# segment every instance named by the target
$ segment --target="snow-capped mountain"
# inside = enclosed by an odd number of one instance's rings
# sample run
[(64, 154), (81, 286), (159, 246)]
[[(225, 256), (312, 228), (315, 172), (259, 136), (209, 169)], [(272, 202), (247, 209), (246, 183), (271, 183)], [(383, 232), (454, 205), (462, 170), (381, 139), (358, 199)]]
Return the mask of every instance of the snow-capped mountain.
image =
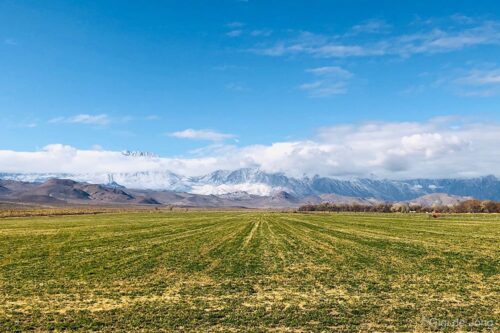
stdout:
[(149, 171), (147, 172), (123, 173), (95, 173), (79, 174), (57, 173), (32, 173), (26, 174), (0, 173), (0, 179), (14, 180), (19, 181), (41, 183), (53, 178), (74, 180), (80, 182), (84, 182), (96, 184), (113, 185), (120, 185), (129, 188), (138, 189), (167, 190), (181, 192), (189, 192), (191, 188), (187, 183), (186, 178), (181, 177), (169, 171), (161, 171), (155, 172)]
[(134, 151), (124, 150), (126, 151), (122, 151), (122, 155), (126, 156), (137, 157), (155, 158), (159, 157), (159, 156), (153, 153), (149, 152), (138, 151)]
[(30, 182), (43, 182), (51, 178), (70, 179), (81, 182), (118, 186), (134, 189), (140, 189), (163, 190), (208, 195), (232, 195), (243, 196), (245, 192), (250, 195), (271, 196), (287, 193), (298, 198), (327, 194), (392, 201), (410, 200), (420, 196), (435, 193), (446, 193), (452, 195), (469, 196), (481, 199), (500, 200), (500, 180), (493, 176), (465, 179), (424, 179), (402, 180), (352, 179), (347, 180), (316, 176), (312, 177), (294, 178), (281, 173), (270, 173), (257, 169), (240, 169), (232, 171), (219, 170), (203, 176), (193, 177), (188, 177), (176, 174), (170, 171), (156, 171), (129, 173), (73, 174), (24, 174), (0, 173), (0, 179), (6, 179)]
[(193, 193), (202, 194), (218, 194), (242, 191), (252, 194), (268, 196), (283, 191), (291, 193), (298, 196), (305, 196), (311, 194), (312, 192), (307, 183), (302, 180), (288, 177), (281, 173), (267, 173), (257, 169), (245, 168), (232, 171), (220, 170), (201, 177), (192, 177), (188, 180), (190, 181)]

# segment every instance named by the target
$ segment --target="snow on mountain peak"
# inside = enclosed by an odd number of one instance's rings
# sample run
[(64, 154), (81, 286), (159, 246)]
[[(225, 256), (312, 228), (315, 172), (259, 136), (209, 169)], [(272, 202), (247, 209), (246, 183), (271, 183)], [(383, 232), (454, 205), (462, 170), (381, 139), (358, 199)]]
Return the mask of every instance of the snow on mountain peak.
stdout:
[(126, 151), (122, 151), (122, 155), (126, 156), (135, 157), (141, 157), (154, 158), (158, 158), (159, 156), (155, 154), (150, 152), (134, 151), (124, 150)]
[(219, 170), (203, 176), (187, 177), (179, 175), (167, 170), (126, 173), (68, 174), (47, 173), (43, 174), (0, 173), (0, 179), (7, 179), (34, 182), (43, 182), (50, 178), (72, 179), (76, 181), (115, 186), (119, 185), (134, 189), (164, 190), (209, 195), (219, 195), (238, 192), (245, 192), (251, 195), (270, 196), (280, 192), (285, 192), (295, 197), (306, 197), (311, 195), (334, 194), (345, 196), (365, 198), (376, 198), (380, 200), (396, 201), (409, 200), (423, 195), (438, 192), (464, 196), (470, 196), (480, 199), (487, 199), (500, 200), (500, 180), (493, 176), (468, 179), (428, 179), (396, 180), (357, 179), (347, 180), (316, 176), (311, 178), (306, 177), (299, 179), (287, 176), (280, 173), (267, 173), (259, 169), (240, 169), (231, 171), (225, 170)]

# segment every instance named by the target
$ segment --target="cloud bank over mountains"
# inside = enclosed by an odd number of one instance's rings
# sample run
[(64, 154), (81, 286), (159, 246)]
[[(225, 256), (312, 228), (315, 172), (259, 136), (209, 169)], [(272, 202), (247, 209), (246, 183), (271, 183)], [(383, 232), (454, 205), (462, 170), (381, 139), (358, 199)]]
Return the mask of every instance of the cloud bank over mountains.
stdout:
[(208, 147), (191, 156), (174, 157), (132, 156), (121, 152), (98, 149), (83, 150), (62, 144), (49, 145), (38, 151), (25, 152), (0, 149), (0, 172), (29, 173), (107, 173), (157, 171), (169, 170), (178, 174), (189, 176), (202, 175), (219, 169), (232, 170), (242, 168), (259, 168), (267, 172), (282, 172), (290, 176), (316, 175), (345, 178), (352, 177), (374, 177), (394, 179), (472, 177), (490, 174), (500, 175), (500, 149), (498, 142), (500, 124), (493, 122), (475, 122), (446, 117), (422, 122), (373, 122), (332, 126), (319, 129), (315, 137), (303, 140), (278, 142), (268, 145), (258, 145), (238, 146), (220, 143)]

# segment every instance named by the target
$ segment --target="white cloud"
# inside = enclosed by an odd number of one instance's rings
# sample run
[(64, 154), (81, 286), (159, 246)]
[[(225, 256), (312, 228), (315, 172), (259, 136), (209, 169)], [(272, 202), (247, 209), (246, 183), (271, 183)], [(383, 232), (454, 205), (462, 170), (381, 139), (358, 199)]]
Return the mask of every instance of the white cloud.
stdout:
[(4, 43), (7, 45), (13, 46), (17, 46), (18, 44), (16, 40), (11, 38), (8, 38), (4, 40)]
[(256, 37), (267, 37), (271, 36), (271, 35), (273, 31), (269, 29), (262, 29), (258, 30), (254, 30), (250, 32), (250, 35)]
[(443, 88), (459, 96), (472, 97), (487, 97), (500, 95), (500, 68), (495, 66), (494, 64), (475, 64), (474, 67), (464, 68), (458, 68), (452, 69), (448, 68), (444, 71), (436, 75), (432, 84), (428, 84), (428, 88)]
[(241, 35), (242, 35), (243, 31), (238, 29), (236, 30), (232, 30), (226, 33), (226, 36), (231, 37), (237, 37)]
[(227, 27), (232, 28), (240, 28), (244, 26), (245, 24), (243, 22), (235, 21), (234, 22), (230, 22), (226, 24)]
[[(226, 145), (218, 145), (192, 157), (175, 158), (167, 157), (142, 158), (125, 156), (119, 152), (96, 149), (82, 150), (63, 145), (50, 145), (39, 151), (27, 152), (0, 150), (0, 172), (48, 172), (93, 173), (151, 171), (162, 171), (169, 170), (180, 175), (200, 175), (219, 169), (235, 169), (245, 167), (257, 167), (270, 172), (284, 172), (289, 175), (300, 177), (304, 174), (338, 177), (366, 177), (374, 174), (379, 177), (394, 179), (426, 177), (434, 178), (469, 177), (493, 174), (500, 177), (500, 149), (498, 142), (500, 124), (492, 121), (486, 122), (461, 121), (457, 118), (442, 118), (422, 122), (375, 122), (332, 126), (319, 129), (316, 137), (308, 140), (278, 142), (268, 145), (253, 145), (241, 147)], [(227, 134), (208, 131), (187, 130), (177, 133), (177, 137), (212, 140), (228, 138)]]
[(250, 90), (244, 85), (244, 84), (236, 82), (232, 82), (225, 85), (225, 89), (236, 92), (245, 92)]
[(475, 63), (469, 64), (462, 68), (456, 68), (448, 66), (435, 73), (426, 72), (419, 75), (420, 82), (417, 82), (405, 88), (401, 93), (407, 95), (414, 95), (439, 88), (456, 95), (464, 97), (491, 97), (500, 95), (500, 67), (491, 63)]
[(22, 121), (15, 127), (24, 128), (34, 128), (38, 127), (38, 120), (36, 119), (31, 119), (29, 118)]
[(352, 73), (338, 66), (326, 66), (306, 70), (307, 73), (311, 73), (321, 79), (315, 81), (306, 83), (299, 86), (299, 89), (307, 91), (310, 97), (326, 97), (334, 95), (345, 94), (347, 91), (347, 82), (353, 75)]
[(489, 85), (491, 84), (500, 85), (500, 69), (496, 68), (491, 70), (474, 70), (470, 71), (467, 75), (456, 80), (457, 83), (472, 85)]
[(79, 114), (74, 116), (68, 117), (59, 117), (49, 120), (49, 123), (71, 123), (80, 124), (101, 125), (105, 125), (110, 122), (110, 118), (105, 114), (94, 115), (86, 114)]
[(322, 81), (316, 81), (303, 84), (299, 86), (299, 89), (306, 91), (310, 97), (314, 97), (318, 98), (344, 94), (348, 92), (344, 82), (331, 82), (320, 80)]
[(187, 139), (199, 140), (216, 141), (223, 141), (227, 139), (233, 138), (236, 136), (232, 134), (221, 133), (211, 130), (206, 129), (198, 130), (190, 129), (186, 129), (186, 130), (174, 132), (169, 134), (169, 136), (178, 138)]
[(390, 31), (391, 27), (388, 23), (383, 20), (377, 19), (372, 19), (363, 22), (359, 24), (352, 27), (350, 33), (349, 31), (348, 35), (355, 35), (363, 33), (367, 33), (371, 34), (378, 33), (385, 33), (389, 31)]
[(484, 21), (474, 25), (468, 24), (464, 27), (463, 22), (456, 26), (457, 20), (452, 20), (456, 24), (447, 24), (445, 29), (434, 25), (430, 27), (426, 26), (425, 29), (406, 34), (384, 36), (366, 41), (355, 43), (351, 42), (349, 36), (353, 35), (353, 31), (357, 33), (370, 31), (374, 32), (383, 27), (382, 22), (372, 21), (353, 27), (350, 32), (344, 35), (327, 36), (308, 32), (301, 32), (292, 38), (277, 41), (272, 45), (254, 47), (251, 51), (259, 54), (271, 56), (280, 56), (298, 54), (304, 54), (317, 57), (332, 58), (379, 56), (393, 55), (394, 56), (407, 57), (417, 54), (429, 54), (450, 52), (470, 47), (484, 45), (500, 45), (500, 21)]
[(306, 70), (306, 72), (311, 73), (315, 75), (322, 76), (334, 76), (339, 77), (348, 78), (352, 77), (352, 73), (340, 67), (336, 66), (324, 66), (326, 67), (322, 67), (314, 68)]
[(489, 68), (485, 69), (473, 69), (462, 75), (452, 80), (452, 82), (458, 89), (458, 94), (465, 96), (473, 96), (486, 97), (500, 95), (500, 68)]
[(219, 65), (212, 67), (213, 70), (220, 71), (225, 71), (232, 70), (240, 68), (239, 66), (226, 64), (221, 64), (223, 65)]

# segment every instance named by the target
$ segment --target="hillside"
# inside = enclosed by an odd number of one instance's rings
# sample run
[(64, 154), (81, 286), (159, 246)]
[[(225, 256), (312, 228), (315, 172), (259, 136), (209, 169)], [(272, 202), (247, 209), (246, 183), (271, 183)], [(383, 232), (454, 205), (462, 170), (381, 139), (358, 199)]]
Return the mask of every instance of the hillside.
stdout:
[[(97, 205), (167, 205), (189, 207), (235, 207), (258, 208), (296, 208), (305, 204), (319, 204), (325, 202), (365, 205), (375, 205), (385, 202), (379, 199), (340, 195), (333, 193), (314, 194), (298, 196), (285, 191), (274, 192), (269, 195), (257, 195), (242, 191), (228, 193), (207, 195), (183, 192), (128, 189), (115, 183), (110, 185), (90, 184), (67, 179), (52, 178), (40, 183), (34, 183), (9, 180), (0, 180), (0, 201), (5, 201), (13, 203), (32, 203), (50, 205), (84, 204)], [(468, 197), (452, 196), (440, 193), (436, 193), (415, 198), (411, 202), (426, 206), (437, 204), (450, 205), (468, 199)]]
[(445, 193), (452, 196), (467, 197), (472, 197), (483, 200), (500, 200), (500, 180), (493, 176), (474, 178), (452, 179), (421, 179), (397, 180), (358, 178), (348, 179), (340, 179), (316, 176), (312, 177), (294, 178), (281, 173), (270, 173), (257, 169), (240, 169), (232, 171), (217, 171), (200, 177), (188, 177), (176, 174), (170, 171), (126, 173), (80, 174), (22, 174), (0, 173), (0, 179), (42, 183), (52, 178), (65, 179), (117, 188), (121, 186), (134, 190), (179, 192), (205, 196), (231, 195), (235, 193), (244, 193), (257, 196), (276, 196), (282, 191), (302, 201), (309, 196), (313, 200), (321, 200), (321, 196), (336, 195), (340, 197), (359, 198), (366, 200), (393, 201), (409, 201), (430, 194)]

